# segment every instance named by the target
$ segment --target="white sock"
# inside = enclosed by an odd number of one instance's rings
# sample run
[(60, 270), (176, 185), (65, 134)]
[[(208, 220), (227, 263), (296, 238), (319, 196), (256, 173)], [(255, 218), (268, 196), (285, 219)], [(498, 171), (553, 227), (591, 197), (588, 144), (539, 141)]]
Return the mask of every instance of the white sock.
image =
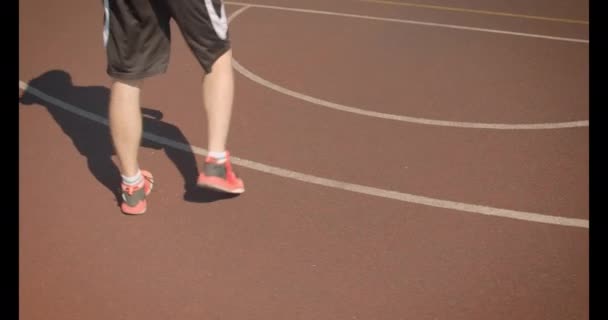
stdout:
[(124, 183), (128, 185), (138, 185), (143, 179), (143, 177), (140, 170), (138, 168), (137, 174), (133, 176), (130, 177), (122, 175), (121, 174), (123, 182)]
[(214, 151), (210, 151), (208, 154), (210, 157), (220, 161), (226, 159), (226, 151), (218, 152)]

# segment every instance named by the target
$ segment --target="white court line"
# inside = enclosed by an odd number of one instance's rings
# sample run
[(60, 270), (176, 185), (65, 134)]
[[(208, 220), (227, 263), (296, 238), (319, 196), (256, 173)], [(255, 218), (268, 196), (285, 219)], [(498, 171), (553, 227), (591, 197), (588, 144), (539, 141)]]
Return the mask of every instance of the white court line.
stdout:
[[(252, 81), (277, 92), (317, 105), (341, 111), (372, 117), (411, 123), (436, 126), (500, 130), (530, 130), (571, 128), (580, 127), (587, 127), (590, 123), (586, 120), (565, 122), (547, 123), (514, 124), (498, 123), (489, 123), (450, 121), (406, 116), (372, 111), (340, 104), (314, 97), (288, 89), (265, 79), (259, 76), (242, 66), (233, 55), (233, 66), (236, 71)], [(252, 6), (246, 6), (239, 9), (230, 15), (229, 20), (231, 22), (239, 15)]]
[(324, 107), (351, 113), (378, 118), (427, 125), (450, 127), (470, 128), (485, 129), (508, 130), (523, 130), (554, 129), (584, 127), (589, 126), (589, 121), (585, 120), (568, 122), (546, 123), (517, 124), (495, 123), (487, 123), (465, 122), (441, 120), (406, 116), (372, 111), (348, 106), (313, 97), (308, 95), (293, 91), (264, 79), (245, 68), (233, 57), (233, 65), (234, 69), (247, 78), (263, 86), (283, 94)]
[[(282, 177), (332, 188), (388, 199), (446, 209), (492, 216), (556, 225), (589, 229), (589, 221), (584, 219), (571, 218), (528, 212), (511, 210), (439, 199), (360, 185), (315, 176), (235, 157), (231, 157), (234, 164), (258, 171)], [(27, 92), (55, 105), (67, 111), (101, 124), (108, 125), (108, 119), (79, 108), (54, 97), (50, 96), (20, 80), (19, 87)], [(185, 144), (144, 131), (143, 138), (172, 148), (205, 156), (207, 155), (207, 150)]]
[(483, 32), (535, 38), (588, 44), (589, 40), (585, 39), (562, 37), (544, 35), (538, 34), (518, 32), (484, 28), (470, 27), (458, 25), (437, 23), (412, 20), (378, 17), (365, 15), (351, 14), (327, 11), (277, 6), (256, 4), (230, 1), (225, 1), (224, 3), (232, 5), (241, 5), (245, 6), (278, 10), (326, 15), (357, 18), (372, 20), (391, 22), (437, 27), (462, 30)]
[(567, 23), (588, 25), (589, 21), (575, 19), (552, 17), (541, 16), (517, 13), (497, 11), (473, 9), (468, 8), (443, 6), (399, 1), (373, 0), (358, 0), (364, 2), (388, 5), (411, 7), (421, 8), (433, 10), (446, 11), (465, 13), (470, 13), (484, 15), (490, 15), (525, 19), (538, 20)]

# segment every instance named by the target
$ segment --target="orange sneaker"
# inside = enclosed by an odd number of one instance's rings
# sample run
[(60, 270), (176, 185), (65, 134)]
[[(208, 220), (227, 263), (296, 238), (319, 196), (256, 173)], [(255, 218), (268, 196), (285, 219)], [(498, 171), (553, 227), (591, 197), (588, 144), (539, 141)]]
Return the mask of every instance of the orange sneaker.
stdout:
[(239, 194), (245, 191), (243, 182), (234, 171), (231, 164), (228, 151), (226, 154), (226, 158), (224, 162), (218, 163), (217, 160), (207, 156), (203, 165), (203, 172), (198, 175), (197, 186), (202, 187), (209, 188), (233, 194)]
[(147, 208), (146, 196), (149, 195), (153, 187), (154, 180), (152, 174), (144, 170), (140, 170), (143, 178), (141, 183), (135, 186), (131, 186), (121, 183), (122, 197), (123, 201), (120, 206), (123, 213), (132, 215), (143, 214)]

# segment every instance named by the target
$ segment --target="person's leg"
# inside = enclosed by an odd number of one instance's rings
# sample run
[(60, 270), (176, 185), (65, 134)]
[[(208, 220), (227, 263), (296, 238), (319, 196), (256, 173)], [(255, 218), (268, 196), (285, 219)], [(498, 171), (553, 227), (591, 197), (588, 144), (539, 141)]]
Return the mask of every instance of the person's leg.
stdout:
[(145, 212), (147, 207), (146, 196), (153, 188), (153, 178), (150, 172), (139, 168), (138, 155), (142, 134), (142, 117), (140, 103), (141, 86), (144, 78), (165, 72), (168, 64), (169, 56), (169, 16), (148, 1), (136, 0), (114, 0), (104, 2), (105, 15), (104, 42), (108, 61), (107, 72), (112, 79), (109, 106), (109, 119), (110, 133), (119, 163), (119, 168), (122, 178), (121, 188), (123, 202), (119, 205), (124, 214), (140, 214)]
[(244, 193), (244, 183), (236, 174), (233, 169), (229, 157), (229, 153), (226, 148), (232, 114), (234, 91), (234, 79), (232, 65), (232, 54), (230, 42), (228, 35), (228, 26), (223, 3), (219, 0), (188, 0), (177, 2), (171, 2), (173, 15), (187, 43), (202, 67), (206, 73), (203, 79), (202, 90), (203, 103), (207, 114), (208, 124), (208, 143), (209, 153), (203, 166), (203, 171), (199, 176), (197, 185), (207, 187), (231, 193)]
[(124, 200), (121, 204), (121, 210), (128, 214), (140, 214), (145, 212), (147, 208), (146, 196), (153, 188), (153, 177), (150, 172), (140, 169), (138, 161), (138, 150), (141, 142), (142, 130), (142, 118), (140, 104), (140, 87), (143, 80), (127, 80), (113, 79), (110, 96), (109, 109), (109, 123), (111, 136), (118, 160), (122, 179), (121, 188)]
[(208, 123), (208, 145), (209, 151), (212, 155), (226, 151), (226, 144), (229, 131), (232, 109), (234, 90), (234, 81), (233, 74), (231, 49), (220, 57), (213, 65), (213, 72), (206, 75), (203, 81), (203, 100), (207, 115)]
[(140, 107), (140, 90), (141, 80), (127, 81), (114, 79), (111, 88), (109, 107), (109, 120), (112, 139), (119, 163), (119, 167), (120, 171), (123, 176), (131, 177), (137, 175), (139, 170), (139, 166), (137, 157), (142, 135), (142, 117)]

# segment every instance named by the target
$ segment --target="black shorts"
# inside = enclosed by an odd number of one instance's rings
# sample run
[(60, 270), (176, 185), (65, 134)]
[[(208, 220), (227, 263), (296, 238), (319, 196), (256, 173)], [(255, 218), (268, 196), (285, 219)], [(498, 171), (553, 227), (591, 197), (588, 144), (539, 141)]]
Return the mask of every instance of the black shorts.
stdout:
[(212, 70), (212, 66), (217, 59), (230, 49), (230, 42), (228, 34), (228, 24), (224, 6), (221, 0), (103, 0), (104, 12), (104, 25), (103, 36), (107, 57), (107, 73), (112, 77), (120, 79), (139, 79), (166, 72), (169, 63), (170, 49), (170, 19), (174, 19), (191, 50), (203, 69), (209, 74)]

